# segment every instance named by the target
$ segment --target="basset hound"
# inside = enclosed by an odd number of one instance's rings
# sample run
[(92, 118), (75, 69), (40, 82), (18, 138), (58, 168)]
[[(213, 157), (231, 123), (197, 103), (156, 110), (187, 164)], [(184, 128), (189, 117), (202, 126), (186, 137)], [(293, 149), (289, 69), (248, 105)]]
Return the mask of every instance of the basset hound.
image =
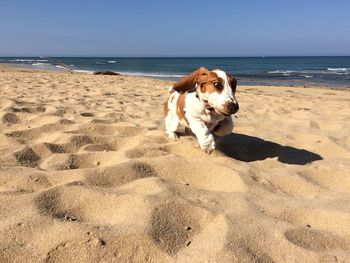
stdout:
[(210, 153), (216, 149), (215, 139), (213, 135), (223, 136), (231, 133), (233, 128), (233, 121), (231, 115), (237, 112), (239, 108), (235, 95), (237, 83), (236, 79), (231, 75), (217, 69), (210, 71), (204, 67), (200, 67), (194, 72), (179, 81), (169, 88), (169, 93), (167, 101), (164, 104), (165, 129), (169, 139), (175, 140), (178, 139), (177, 130), (180, 124), (190, 129), (196, 136), (201, 149), (208, 153)]

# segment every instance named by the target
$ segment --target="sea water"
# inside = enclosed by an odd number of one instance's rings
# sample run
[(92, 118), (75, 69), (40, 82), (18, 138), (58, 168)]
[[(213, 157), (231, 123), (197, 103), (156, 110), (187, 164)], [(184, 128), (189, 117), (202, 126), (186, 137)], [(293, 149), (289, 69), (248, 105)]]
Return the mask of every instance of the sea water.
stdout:
[(154, 58), (148, 57), (138, 58), (134, 57), (130, 58), (122, 57), (0, 57), (0, 63), (15, 64), (36, 69), (64, 70), (62, 63), (67, 66), (73, 71), (91, 73), (95, 71), (102, 71), (106, 70), (128, 75), (132, 75), (159, 78), (163, 79), (176, 80), (192, 72), (201, 66), (207, 67), (209, 69), (221, 69), (234, 75), (237, 79), (239, 84), (260, 85), (285, 85), (294, 86), (307, 85), (338, 86), (350, 88), (350, 56), (326, 57), (315, 57), (312, 56), (308, 57), (175, 57), (158, 57)]

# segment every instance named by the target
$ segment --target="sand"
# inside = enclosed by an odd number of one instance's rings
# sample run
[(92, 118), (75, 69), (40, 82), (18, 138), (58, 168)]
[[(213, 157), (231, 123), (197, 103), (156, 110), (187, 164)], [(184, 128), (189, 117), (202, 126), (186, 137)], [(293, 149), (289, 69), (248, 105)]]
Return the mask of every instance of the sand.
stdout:
[(166, 89), (172, 82), (128, 76), (98, 76), (82, 74), (43, 72), (2, 67), (0, 73), (0, 262), (350, 262), (350, 92), (341, 90), (287, 87), (259, 87), (239, 86), (236, 94), (241, 108), (234, 118), (234, 133), (220, 140), (218, 150), (209, 156), (200, 150), (193, 135), (182, 132), (180, 141), (168, 141), (163, 131), (162, 105)]

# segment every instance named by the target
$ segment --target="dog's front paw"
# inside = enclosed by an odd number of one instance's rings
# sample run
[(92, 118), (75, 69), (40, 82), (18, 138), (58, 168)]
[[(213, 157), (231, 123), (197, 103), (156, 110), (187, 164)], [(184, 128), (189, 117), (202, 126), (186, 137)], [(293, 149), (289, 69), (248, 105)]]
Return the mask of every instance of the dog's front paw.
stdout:
[(172, 140), (178, 140), (179, 138), (179, 136), (174, 132), (167, 132), (168, 136), (169, 139)]
[(216, 148), (216, 145), (214, 137), (212, 134), (209, 134), (206, 139), (201, 142), (200, 145), (201, 149), (207, 153), (207, 154), (211, 154)]

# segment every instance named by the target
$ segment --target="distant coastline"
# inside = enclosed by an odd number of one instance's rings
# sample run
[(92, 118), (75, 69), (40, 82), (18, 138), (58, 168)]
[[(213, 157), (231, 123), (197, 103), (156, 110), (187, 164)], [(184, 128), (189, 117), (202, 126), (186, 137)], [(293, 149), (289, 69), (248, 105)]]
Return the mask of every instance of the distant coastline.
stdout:
[(130, 75), (147, 77), (170, 80), (177, 80), (191, 72), (200, 66), (204, 66), (211, 69), (215, 68), (219, 68), (234, 74), (241, 84), (248, 85), (259, 85), (274, 86), (278, 85), (289, 86), (316, 86), (339, 87), (350, 88), (350, 56), (322, 56), (268, 57), (263, 57), (143, 57), (139, 58), (135, 57), (26, 57), (0, 57), (0, 64), (23, 67), (37, 70), (64, 71), (66, 66), (74, 72), (91, 73), (95, 71), (107, 70), (117, 72), (126, 75)]

